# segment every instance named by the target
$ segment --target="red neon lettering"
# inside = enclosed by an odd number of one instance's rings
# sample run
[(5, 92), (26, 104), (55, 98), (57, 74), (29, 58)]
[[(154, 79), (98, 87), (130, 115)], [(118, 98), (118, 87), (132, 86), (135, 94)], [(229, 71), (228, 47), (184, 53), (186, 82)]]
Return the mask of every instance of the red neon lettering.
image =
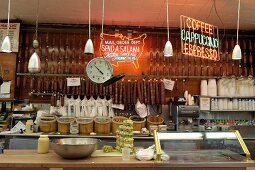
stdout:
[(189, 28), (193, 27), (191, 25), (191, 19), (189, 18), (187, 18), (186, 23), (187, 27)]
[(209, 25), (209, 33), (212, 34), (213, 34), (213, 26), (211, 25)]
[(194, 20), (192, 20), (192, 29), (195, 30), (197, 29), (196, 21)]
[(193, 49), (192, 44), (189, 44), (189, 55), (192, 55)]
[(201, 32), (203, 32), (203, 30), (205, 27), (205, 23), (204, 22), (200, 22)]
[(188, 48), (189, 50), (188, 46), (188, 43), (184, 43), (184, 54), (188, 54)]
[(196, 56), (196, 45), (193, 45), (192, 55)]

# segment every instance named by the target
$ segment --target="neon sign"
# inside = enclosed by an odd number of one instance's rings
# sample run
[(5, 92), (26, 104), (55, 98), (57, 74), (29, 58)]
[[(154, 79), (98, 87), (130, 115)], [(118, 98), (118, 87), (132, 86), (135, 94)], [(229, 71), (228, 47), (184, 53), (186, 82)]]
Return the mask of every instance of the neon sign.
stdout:
[(139, 67), (138, 59), (141, 57), (144, 50), (145, 42), (145, 38), (148, 36), (145, 33), (139, 36), (134, 38), (130, 38), (121, 34), (117, 33), (115, 34), (104, 34), (104, 39), (102, 40), (100, 45), (101, 49), (101, 55), (102, 55), (109, 61), (110, 61), (113, 66), (118, 67), (120, 62), (125, 63), (130, 63), (130, 62), (134, 65), (135, 69), (138, 69)]
[(181, 22), (181, 49), (183, 54), (191, 56), (199, 57), (212, 60), (220, 60), (219, 51), (219, 38), (218, 27), (212, 25), (192, 18), (188, 17), (182, 15), (180, 18)]

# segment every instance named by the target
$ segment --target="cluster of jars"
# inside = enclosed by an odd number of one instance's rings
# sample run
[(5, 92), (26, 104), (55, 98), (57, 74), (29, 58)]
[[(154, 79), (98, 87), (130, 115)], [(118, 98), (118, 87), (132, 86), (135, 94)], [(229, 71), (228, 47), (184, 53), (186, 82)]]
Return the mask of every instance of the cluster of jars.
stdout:
[(211, 98), (211, 110), (233, 110), (248, 111), (255, 110), (255, 99), (251, 99), (239, 98), (240, 99), (234, 98), (235, 99), (231, 98), (222, 99), (216, 98)]
[(237, 79), (235, 78), (237, 77), (233, 77), (229, 78), (222, 78), (217, 81), (215, 80), (217, 79), (209, 79), (207, 83), (207, 80), (201, 80), (201, 86), (200, 95), (203, 96), (215, 96), (234, 97), (240, 97), (255, 96), (255, 90), (254, 79), (251, 77), (244, 77)]

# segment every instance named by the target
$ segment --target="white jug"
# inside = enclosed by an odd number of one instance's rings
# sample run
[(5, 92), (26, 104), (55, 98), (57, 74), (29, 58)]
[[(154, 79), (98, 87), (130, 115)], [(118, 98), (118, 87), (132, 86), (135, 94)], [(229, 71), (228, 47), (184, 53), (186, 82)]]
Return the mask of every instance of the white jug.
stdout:
[[(253, 85), (253, 96), (255, 96), (255, 85)], [(255, 108), (254, 107), (254, 109), (255, 109)]]
[(217, 96), (217, 89), (216, 80), (214, 79), (209, 79), (208, 82), (208, 90), (207, 95), (210, 96)]
[(242, 85), (243, 89), (242, 87), (243, 95), (244, 96), (250, 96), (249, 92), (250, 88), (249, 89), (250, 85), (250, 80), (248, 79), (242, 81)]
[(223, 99), (218, 99), (218, 108), (219, 110), (223, 110)]
[(229, 96), (233, 97), (234, 96), (236, 95), (236, 81), (234, 77), (230, 79), (228, 85)]
[(227, 109), (229, 110), (233, 110), (233, 101), (232, 100), (228, 100), (228, 104)]
[(226, 80), (225, 78), (223, 82), (224, 92), (224, 96), (231, 96), (230, 91), (231, 84), (231, 80), (226, 78)]
[(252, 96), (254, 92), (253, 88), (254, 82), (254, 80), (252, 79), (248, 79), (248, 85), (249, 91), (248, 96)]
[(237, 79), (236, 82), (236, 96), (242, 96), (242, 80), (241, 79)]
[(239, 88), (239, 95), (242, 96), (246, 96), (247, 94), (247, 88), (248, 88), (247, 84), (247, 80), (242, 79), (238, 80), (240, 81)]
[(233, 99), (233, 110), (238, 110), (238, 99)]
[(217, 82), (217, 88), (218, 96), (224, 96), (224, 90), (225, 90), (223, 86), (223, 80), (225, 79), (219, 79)]
[(208, 95), (207, 92), (208, 91), (207, 88), (208, 88), (207, 85), (207, 80), (201, 80), (200, 91), (200, 95), (203, 96), (207, 96)]
[(223, 99), (223, 110), (228, 110), (228, 99)]

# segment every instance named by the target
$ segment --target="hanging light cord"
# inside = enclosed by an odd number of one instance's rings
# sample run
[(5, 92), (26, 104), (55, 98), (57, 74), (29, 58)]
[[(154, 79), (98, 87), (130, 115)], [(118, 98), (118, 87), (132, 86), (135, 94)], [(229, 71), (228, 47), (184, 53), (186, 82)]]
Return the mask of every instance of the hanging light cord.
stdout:
[(7, 28), (7, 36), (9, 36), (9, 27), (10, 23), (9, 25), (10, 13), (10, 0), (8, 2), (8, 15)]
[(91, 0), (89, 0), (89, 39), (91, 39), (91, 29), (90, 31), (91, 27), (90, 15), (91, 5)]
[(101, 35), (101, 39), (103, 39), (104, 25), (104, 0), (102, 0), (102, 28), (101, 32), (102, 30)]
[(36, 41), (38, 37), (38, 27), (39, 13), (39, 0), (37, 0), (37, 6), (36, 19), (36, 25), (35, 36)]
[(238, 14), (237, 27), (237, 40), (236, 44), (238, 44), (239, 31), (239, 27), (240, 13), (240, 0), (238, 2)]
[(223, 28), (223, 35), (220, 40), (224, 39), (225, 35), (225, 26), (220, 16), (219, 15), (218, 11), (216, 7), (216, 1), (215, 0), (211, 0), (213, 1), (213, 3), (210, 10), (209, 14), (206, 19), (207, 20), (209, 20), (209, 18), (211, 15), (213, 8), (215, 12), (215, 13), (219, 20)]
[(167, 28), (168, 40), (169, 42), (169, 23), (168, 10), (168, 0), (167, 1)]
[(104, 37), (103, 35), (104, 29), (104, 0), (102, 0), (102, 28), (100, 38), (101, 42), (100, 45), (100, 52), (102, 57), (103, 57), (102, 46), (103, 41)]

